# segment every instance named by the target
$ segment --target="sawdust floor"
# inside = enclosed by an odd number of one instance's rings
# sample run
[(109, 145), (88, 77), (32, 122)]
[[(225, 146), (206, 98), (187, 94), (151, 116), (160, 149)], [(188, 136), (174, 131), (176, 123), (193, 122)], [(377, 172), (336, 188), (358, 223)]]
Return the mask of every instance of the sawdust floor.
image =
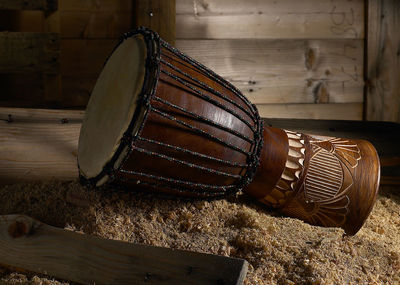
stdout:
[[(294, 219), (280, 217), (242, 195), (225, 200), (205, 201), (183, 201), (133, 193), (129, 194), (109, 191), (105, 193), (83, 188), (76, 182), (48, 182), (39, 184), (26, 184), (6, 186), (0, 189), (0, 215), (6, 214), (23, 213), (52, 225), (112, 239), (245, 258), (250, 264), (245, 284), (400, 284), (400, 188), (381, 188), (380, 195), (373, 211), (362, 230), (355, 237), (343, 237), (343, 231), (339, 229), (314, 227)], [(67, 284), (46, 276), (15, 273), (0, 268), (0, 284)]]

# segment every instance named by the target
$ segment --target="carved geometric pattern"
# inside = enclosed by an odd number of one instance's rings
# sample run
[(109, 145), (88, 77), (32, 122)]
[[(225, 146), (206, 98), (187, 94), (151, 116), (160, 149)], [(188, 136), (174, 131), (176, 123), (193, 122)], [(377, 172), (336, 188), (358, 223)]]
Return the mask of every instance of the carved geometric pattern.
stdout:
[(350, 200), (347, 194), (350, 188), (354, 185), (353, 170), (358, 166), (358, 162), (361, 158), (360, 150), (355, 143), (344, 139), (328, 137), (311, 136), (293, 132), (286, 131), (289, 141), (289, 151), (285, 169), (280, 179), (274, 189), (265, 197), (261, 199), (262, 202), (273, 207), (280, 207), (282, 212), (290, 216), (302, 219), (312, 224), (327, 226), (340, 226), (345, 223)]
[(288, 137), (288, 141), (289, 147), (288, 155), (284, 170), (282, 174), (280, 179), (274, 189), (265, 197), (261, 199), (262, 202), (272, 207), (279, 207), (284, 204), (290, 195), (292, 195), (295, 189), (303, 170), (303, 168), (305, 153), (304, 139), (302, 139), (301, 134), (294, 132), (289, 131), (285, 131)]
[(300, 186), (295, 197), (288, 203), (283, 211), (289, 215), (294, 215), (307, 221), (313, 224), (327, 226), (342, 226), (346, 221), (350, 200), (347, 194), (349, 190), (354, 184), (354, 179), (351, 170), (357, 167), (358, 162), (361, 158), (360, 151), (356, 144), (347, 140), (336, 138), (310, 136), (304, 135), (307, 147), (310, 150), (307, 155), (309, 160), (304, 171), (304, 182)]
[(305, 196), (307, 201), (322, 201), (336, 196), (343, 183), (343, 171), (339, 159), (323, 148), (319, 148), (314, 154), (310, 161), (305, 181)]

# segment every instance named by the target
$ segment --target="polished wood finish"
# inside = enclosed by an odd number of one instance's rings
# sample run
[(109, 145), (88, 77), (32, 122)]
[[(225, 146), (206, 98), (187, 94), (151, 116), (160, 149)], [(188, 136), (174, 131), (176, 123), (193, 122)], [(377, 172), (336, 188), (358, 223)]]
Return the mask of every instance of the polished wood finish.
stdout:
[[(277, 208), (282, 214), (301, 219), (313, 225), (332, 227), (342, 227), (348, 235), (354, 235), (362, 226), (373, 207), (379, 186), (380, 170), (379, 158), (375, 149), (369, 142), (361, 140), (353, 140), (302, 134), (290, 131), (286, 131), (288, 137), (281, 142), (289, 145), (289, 151), (283, 155), (287, 158), (285, 168), (280, 179), (272, 189), (268, 184), (259, 188), (256, 196), (253, 190), (249, 191), (245, 188), (246, 193), (256, 197), (261, 202), (271, 207)], [(261, 183), (255, 179), (252, 183)]]
[[(183, 196), (198, 197), (211, 197), (232, 193), (225, 190), (239, 181), (248, 169), (254, 154), (256, 135), (261, 135), (252, 130), (259, 126), (249, 113), (251, 107), (220, 78), (205, 75), (206, 71), (194, 63), (179, 57), (177, 53), (161, 45), (161, 60), (159, 64), (160, 71), (154, 95), (146, 108), (147, 118), (140, 130), (139, 134), (133, 133), (133, 140), (129, 142), (131, 149), (123, 160), (122, 165), (116, 165), (111, 159), (112, 171), (105, 169), (105, 173), (112, 173), (112, 179), (119, 184), (133, 188), (142, 186), (147, 190)], [(343, 228), (347, 234), (353, 235), (360, 229), (373, 207), (379, 185), (380, 173), (379, 157), (374, 147), (366, 141), (324, 137), (277, 129), (265, 126), (263, 130), (263, 145), (254, 177), (247, 178), (249, 185), (245, 186), (244, 191), (268, 206), (276, 208), (286, 215), (299, 218), (313, 225)], [(195, 156), (187, 151), (203, 155), (208, 155), (218, 160)], [(82, 177), (82, 181), (89, 182), (92, 177)], [(95, 177), (95, 184), (103, 178)], [(227, 107), (237, 113), (227, 112)], [(234, 167), (225, 162), (235, 163)], [(229, 142), (229, 146), (221, 142)], [(176, 148), (187, 150), (182, 152)], [(200, 89), (202, 93), (195, 93)], [(139, 119), (137, 124), (143, 123)], [(180, 188), (174, 187), (180, 184)]]
[(285, 168), (286, 160), (286, 155), (289, 150), (289, 146), (286, 133), (283, 130), (275, 128), (264, 128), (263, 133), (264, 146), (261, 152), (260, 164), (252, 182), (246, 189), (246, 193), (247, 193), (258, 199), (263, 199), (266, 195), (263, 189), (273, 189), (281, 177)]
[[(118, 171), (116, 175), (122, 178), (122, 183), (154, 191), (184, 196), (207, 197), (223, 194), (229, 190), (212, 190), (204, 192), (207, 187), (178, 183), (182, 190), (174, 190), (168, 187), (169, 182), (130, 173), (125, 173), (124, 171), (137, 172), (179, 180), (197, 184), (229, 187), (239, 181), (240, 176), (247, 172), (245, 167), (226, 165), (223, 161), (246, 165), (248, 157), (245, 153), (252, 153), (254, 146), (252, 129), (257, 127), (254, 122), (243, 110), (251, 111), (248, 106), (231, 90), (222, 85), (215, 79), (207, 77), (196, 67), (184, 62), (174, 54), (163, 47), (161, 51), (161, 59), (172, 65), (160, 64), (161, 71), (154, 97), (151, 101), (152, 109), (156, 108), (192, 127), (200, 129), (204, 133), (203, 135), (190, 128), (165, 117), (154, 111), (150, 110), (140, 136), (144, 138), (213, 157), (220, 161), (203, 158), (174, 149), (144, 141), (136, 140), (132, 151), (122, 167), (122, 171)], [(241, 110), (225, 100), (201, 87), (191, 79), (188, 86), (196, 88), (220, 104), (224, 104), (242, 116), (245, 122), (212, 103), (202, 98), (186, 85), (168, 76), (165, 72), (170, 72), (179, 76), (183, 76), (171, 67), (175, 67), (195, 78), (207, 86), (213, 88), (243, 108)], [(198, 119), (183, 110), (191, 112), (208, 120), (213, 121), (220, 120), (217, 123), (230, 130), (228, 131)], [(166, 157), (158, 157), (138, 150), (143, 149), (160, 154)], [(156, 99), (157, 97), (181, 108), (177, 109)], [(238, 149), (235, 150), (221, 143), (221, 141), (229, 143)], [(249, 142), (231, 132), (235, 132), (250, 139)], [(210, 138), (207, 134), (213, 136), (218, 139)], [(190, 163), (200, 167), (191, 167)], [(147, 187), (150, 182), (152, 184), (151, 188)], [(167, 158), (172, 157), (175, 161)], [(180, 163), (175, 160), (184, 161)], [(231, 175), (227, 176), (221, 172)]]

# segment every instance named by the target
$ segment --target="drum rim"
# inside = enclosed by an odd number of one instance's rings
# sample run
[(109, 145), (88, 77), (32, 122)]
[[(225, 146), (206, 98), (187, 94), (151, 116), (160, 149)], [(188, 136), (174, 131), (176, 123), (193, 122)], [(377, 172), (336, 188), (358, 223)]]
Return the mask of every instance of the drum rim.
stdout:
[[(128, 151), (124, 156), (119, 164), (123, 166), (125, 159), (126, 161), (133, 148), (128, 146), (132, 143), (134, 135), (133, 132), (135, 127), (139, 125), (139, 129), (134, 133), (140, 133), (141, 129), (144, 127), (149, 108), (151, 96), (155, 93), (160, 71), (159, 65), (160, 55), (160, 46), (156, 39), (157, 38), (154, 32), (152, 33), (142, 27), (139, 29), (123, 34), (116, 45), (110, 53), (103, 66), (105, 66), (108, 62), (113, 53), (117, 50), (124, 41), (134, 36), (141, 35), (143, 36), (146, 47), (145, 72), (142, 89), (138, 96), (137, 105), (128, 127), (122, 136), (121, 141), (117, 149), (108, 162), (103, 167), (102, 171), (94, 177), (88, 178), (84, 176), (80, 170), (79, 164), (78, 162), (79, 180), (83, 185), (96, 186), (103, 180), (108, 177), (103, 184), (108, 184), (115, 180), (115, 173), (119, 167), (114, 166), (128, 147)], [(155, 74), (152, 83), (150, 74)]]
[[(137, 106), (130, 123), (121, 140), (121, 142), (113, 156), (104, 166), (102, 171), (94, 177), (90, 178), (84, 177), (79, 170), (79, 178), (81, 183), (88, 186), (97, 187), (109, 184), (117, 180), (117, 174), (123, 166), (125, 162), (129, 157), (134, 148), (135, 137), (140, 134), (146, 123), (148, 114), (151, 109), (150, 101), (156, 92), (160, 74), (161, 47), (164, 47), (174, 52), (178, 55), (196, 64), (200, 68), (206, 71), (228, 89), (229, 89), (242, 100), (254, 115), (253, 119), (255, 126), (253, 148), (250, 150), (251, 154), (247, 160), (248, 164), (244, 174), (236, 183), (232, 184), (232, 188), (226, 189), (222, 192), (212, 192), (204, 190), (190, 189), (177, 186), (172, 188), (179, 192), (181, 187), (184, 192), (211, 197), (221, 197), (236, 193), (248, 185), (253, 179), (260, 163), (261, 152), (264, 143), (263, 132), (263, 122), (260, 117), (256, 106), (249, 101), (235, 86), (202, 64), (183, 53), (160, 38), (157, 33), (145, 27), (140, 27), (137, 29), (123, 34), (119, 41), (106, 60), (104, 66), (116, 49), (127, 39), (137, 35), (142, 35), (146, 46), (145, 72), (142, 89), (138, 96), (137, 102)], [(133, 133), (133, 130), (139, 125), (138, 130)], [(120, 161), (119, 165), (115, 166), (119, 159)], [(129, 150), (124, 154), (125, 149)]]

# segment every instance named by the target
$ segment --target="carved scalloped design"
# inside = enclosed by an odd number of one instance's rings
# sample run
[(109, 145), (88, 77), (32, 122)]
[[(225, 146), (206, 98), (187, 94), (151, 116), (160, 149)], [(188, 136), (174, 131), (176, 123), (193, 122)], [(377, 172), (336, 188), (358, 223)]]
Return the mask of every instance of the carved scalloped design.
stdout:
[(302, 174), (305, 154), (305, 150), (304, 141), (299, 133), (294, 132), (285, 130), (288, 137), (289, 147), (288, 157), (285, 166), (285, 168), (280, 179), (274, 189), (266, 196), (260, 200), (262, 202), (270, 206), (274, 207), (278, 207), (282, 205), (293, 192), (296, 188), (297, 183)]
[(309, 143), (310, 152), (308, 154), (310, 158), (304, 181), (300, 186), (296, 196), (282, 211), (290, 216), (297, 217), (316, 225), (333, 226), (342, 226), (346, 221), (350, 200), (348, 196), (348, 192), (354, 184), (354, 180), (352, 170), (358, 166), (358, 162), (361, 158), (360, 150), (354, 142), (344, 139), (327, 137), (305, 136)]

